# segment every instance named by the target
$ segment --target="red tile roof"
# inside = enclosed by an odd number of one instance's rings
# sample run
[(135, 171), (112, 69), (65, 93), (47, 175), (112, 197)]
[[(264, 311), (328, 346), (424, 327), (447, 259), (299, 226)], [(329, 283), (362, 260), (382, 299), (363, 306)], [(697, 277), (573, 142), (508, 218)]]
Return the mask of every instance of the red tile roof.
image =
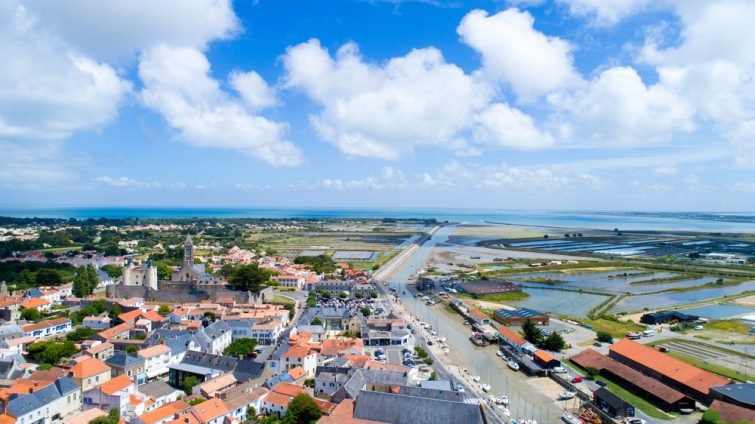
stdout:
[(74, 378), (86, 378), (110, 371), (110, 367), (103, 362), (97, 359), (93, 358), (90, 358), (78, 363), (70, 369), (72, 374)]
[(710, 387), (719, 386), (731, 383), (730, 380), (688, 364), (654, 349), (628, 339), (623, 339), (609, 346), (609, 351), (619, 355), (656, 372), (668, 378), (693, 389), (700, 393), (707, 395)]
[(525, 339), (518, 334), (510, 330), (504, 326), (501, 326), (498, 331), (499, 335), (509, 340), (516, 345), (521, 346), (527, 343)]

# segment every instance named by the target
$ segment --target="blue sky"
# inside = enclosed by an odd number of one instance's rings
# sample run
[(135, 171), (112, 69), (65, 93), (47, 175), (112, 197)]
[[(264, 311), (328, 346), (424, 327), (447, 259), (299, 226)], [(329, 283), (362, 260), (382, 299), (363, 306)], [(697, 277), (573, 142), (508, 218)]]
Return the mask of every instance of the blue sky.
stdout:
[(85, 0), (55, 2), (2, 0), (0, 6), (0, 55), (6, 65), (0, 72), (0, 206), (28, 207), (63, 206), (468, 207), (542, 209), (703, 210), (753, 210), (755, 206), (755, 27), (755, 4), (746, 0), (694, 1), (673, 0), (389, 1), (188, 0), (181, 3), (119, 0), (93, 4)]

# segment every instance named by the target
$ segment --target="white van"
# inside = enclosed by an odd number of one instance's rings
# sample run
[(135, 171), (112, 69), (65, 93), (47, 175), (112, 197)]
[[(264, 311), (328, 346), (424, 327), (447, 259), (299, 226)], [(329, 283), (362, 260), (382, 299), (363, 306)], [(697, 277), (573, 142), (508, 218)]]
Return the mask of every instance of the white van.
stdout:
[(643, 337), (651, 337), (655, 335), (656, 333), (654, 329), (647, 329), (642, 332)]

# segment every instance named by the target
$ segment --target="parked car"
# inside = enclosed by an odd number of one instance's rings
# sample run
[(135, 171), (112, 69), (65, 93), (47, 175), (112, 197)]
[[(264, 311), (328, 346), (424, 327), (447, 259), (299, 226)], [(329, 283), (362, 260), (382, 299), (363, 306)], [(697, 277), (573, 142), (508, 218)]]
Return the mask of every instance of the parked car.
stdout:
[(596, 380), (595, 383), (600, 386), (602, 387), (606, 387), (607, 385), (607, 383), (605, 381), (601, 380)]
[(600, 342), (595, 342), (594, 344), (593, 342), (593, 346), (600, 347), (602, 346), (602, 343)]
[(583, 381), (583, 378), (580, 376), (574, 376), (576, 377), (572, 378), (570, 382), (573, 383), (579, 383)]
[(555, 367), (553, 368), (553, 372), (560, 374), (564, 374), (568, 372), (566, 368), (562, 367), (558, 366), (560, 367)]
[(638, 418), (630, 417), (626, 417), (623, 422), (625, 424), (646, 424), (646, 420)]
[(704, 327), (701, 325), (696, 325), (694, 328), (694, 330), (698, 331), (703, 330)]

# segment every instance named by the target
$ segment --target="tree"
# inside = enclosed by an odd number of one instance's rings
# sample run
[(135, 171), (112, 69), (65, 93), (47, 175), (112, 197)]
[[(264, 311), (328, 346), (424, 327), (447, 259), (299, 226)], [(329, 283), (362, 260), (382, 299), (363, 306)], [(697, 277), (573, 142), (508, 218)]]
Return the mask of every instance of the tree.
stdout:
[(564, 348), (566, 344), (562, 336), (557, 332), (553, 331), (544, 339), (541, 345), (543, 349), (556, 352), (560, 352)]
[(89, 294), (92, 294), (99, 284), (99, 276), (97, 275), (96, 268), (90, 263), (86, 268), (86, 272), (88, 284)]
[(79, 270), (73, 280), (72, 292), (74, 296), (79, 298), (83, 298), (89, 295), (88, 286), (88, 280), (85, 272)]
[(599, 342), (612, 343), (613, 339), (610, 333), (603, 331), (598, 331), (597, 333), (597, 337), (596, 337)]
[(597, 368), (591, 367), (587, 367), (585, 368), (586, 376), (589, 379), (593, 379), (599, 374), (599, 370)]
[(158, 309), (158, 314), (162, 316), (166, 316), (171, 313), (171, 308), (167, 305), (165, 304), (161, 304)]
[(322, 415), (322, 411), (316, 402), (309, 394), (302, 392), (295, 397), (289, 402), (287, 411), (282, 419), (285, 423), (308, 424), (316, 422)]
[(360, 311), (364, 317), (368, 317), (371, 313), (371, 309), (369, 307), (365, 306), (361, 308)]
[(355, 294), (355, 298), (358, 299), (363, 299), (364, 297), (364, 295), (362, 293), (358, 292), (356, 293)]
[(206, 399), (202, 398), (194, 398), (196, 399), (192, 399), (189, 403), (189, 405), (194, 406), (198, 405), (206, 401)]
[(236, 357), (247, 357), (252, 356), (256, 347), (257, 343), (256, 339), (246, 338), (242, 338), (234, 341), (228, 346), (223, 350), (223, 355), (227, 356)]
[(108, 314), (111, 319), (113, 319), (117, 317), (123, 313), (122, 308), (119, 304), (115, 303), (110, 307), (109, 314)]
[(536, 346), (540, 344), (542, 340), (542, 331), (529, 319), (524, 322), (522, 326), (522, 332), (523, 330), (525, 340), (526, 340)]
[(699, 424), (718, 424), (720, 421), (720, 414), (714, 409), (707, 409), (704, 413), (699, 421)]
[(137, 352), (138, 351), (138, 347), (135, 345), (128, 345), (125, 350), (127, 354), (133, 354)]
[(310, 325), (318, 325), (322, 326), (323, 325), (322, 321), (319, 317), (315, 317), (310, 323)]
[(50, 364), (57, 364), (62, 358), (71, 356), (78, 352), (78, 350), (73, 342), (69, 341), (66, 341), (62, 343), (42, 341), (33, 343), (28, 348), (29, 355), (35, 359)]
[(42, 286), (57, 286), (62, 284), (63, 282), (62, 278), (59, 272), (53, 269), (48, 268), (44, 268), (37, 271), (35, 276), (36, 284)]
[(378, 296), (377, 292), (373, 291), (370, 293), (370, 297), (373, 299), (379, 298), (378, 297)]
[(122, 267), (118, 266), (114, 264), (109, 264), (102, 266), (100, 269), (106, 273), (107, 273), (109, 277), (113, 278), (117, 278), (122, 276), (122, 271), (123, 271)]
[(21, 317), (26, 320), (29, 321), (33, 321), (35, 322), (40, 320), (41, 316), (40, 312), (35, 308), (24, 308), (21, 312)]
[(242, 291), (247, 292), (245, 291), (259, 292), (263, 284), (269, 282), (269, 273), (261, 269), (255, 264), (238, 266), (228, 280), (233, 290)]
[(326, 254), (315, 256), (299, 256), (293, 261), (297, 264), (301, 264), (306, 265), (313, 271), (319, 274), (323, 274), (333, 273), (336, 269), (336, 264), (330, 256)]
[(217, 317), (215, 313), (211, 311), (206, 311), (203, 316), (206, 318), (207, 318), (212, 322), (214, 323), (217, 319)]
[(163, 280), (169, 280), (172, 276), (174, 272), (174, 269), (170, 266), (162, 262), (157, 262), (156, 265), (157, 269), (158, 279)]
[(192, 394), (192, 390), (194, 386), (195, 386), (201, 383), (200, 382), (198, 378), (194, 376), (190, 375), (190, 376), (185, 377), (183, 381), (183, 389), (187, 396), (189, 396)]
[(245, 412), (245, 420), (242, 422), (245, 424), (253, 424), (257, 422), (256, 417), (257, 417), (257, 413), (256, 409), (252, 406), (248, 406)]
[(92, 328), (81, 327), (66, 335), (66, 340), (74, 342), (80, 342), (92, 336), (98, 332)]
[(315, 379), (311, 378), (307, 379), (306, 379), (303, 384), (304, 387), (314, 388), (315, 386)]
[(90, 421), (89, 420), (89, 424), (117, 424), (119, 421), (120, 415), (118, 410), (114, 408), (111, 408), (107, 416), (98, 417)]

